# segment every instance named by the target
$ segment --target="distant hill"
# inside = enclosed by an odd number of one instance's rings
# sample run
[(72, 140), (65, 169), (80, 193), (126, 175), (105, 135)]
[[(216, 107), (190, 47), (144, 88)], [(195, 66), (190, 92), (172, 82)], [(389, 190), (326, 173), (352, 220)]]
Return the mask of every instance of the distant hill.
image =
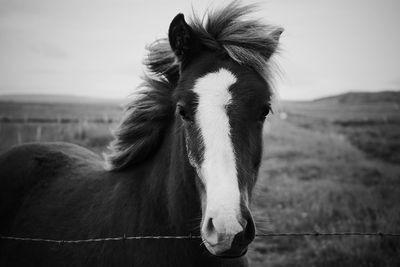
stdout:
[(122, 99), (115, 99), (95, 98), (78, 96), (68, 95), (58, 95), (36, 94), (11, 94), (7, 95), (0, 95), (0, 102), (28, 103), (51, 103), (55, 104), (60, 103), (66, 103), (87, 104), (120, 104), (125, 101)]
[(334, 96), (327, 97), (321, 98), (314, 100), (314, 102), (321, 102), (338, 103), (357, 104), (368, 103), (381, 102), (400, 103), (400, 91), (384, 91), (380, 92), (351, 92)]

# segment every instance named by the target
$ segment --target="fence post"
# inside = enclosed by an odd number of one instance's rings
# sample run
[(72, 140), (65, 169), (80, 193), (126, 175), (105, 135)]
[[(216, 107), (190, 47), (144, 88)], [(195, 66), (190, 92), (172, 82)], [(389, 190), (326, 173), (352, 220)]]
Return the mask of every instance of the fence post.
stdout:
[(41, 141), (42, 129), (43, 128), (39, 125), (36, 129), (36, 141)]
[(22, 142), (22, 138), (20, 128), (19, 126), (17, 129), (17, 144), (21, 144)]

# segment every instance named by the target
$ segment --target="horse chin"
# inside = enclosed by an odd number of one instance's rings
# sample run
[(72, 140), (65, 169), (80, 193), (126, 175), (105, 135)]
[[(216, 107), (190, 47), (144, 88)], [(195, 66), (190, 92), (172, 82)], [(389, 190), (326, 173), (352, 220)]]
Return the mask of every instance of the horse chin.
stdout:
[(230, 249), (226, 251), (222, 252), (216, 252), (216, 250), (210, 245), (206, 243), (204, 243), (207, 250), (212, 256), (215, 256), (221, 258), (239, 258), (243, 256), (247, 253), (248, 249), (247, 245), (245, 248), (244, 248), (240, 250), (235, 249), (237, 250)]

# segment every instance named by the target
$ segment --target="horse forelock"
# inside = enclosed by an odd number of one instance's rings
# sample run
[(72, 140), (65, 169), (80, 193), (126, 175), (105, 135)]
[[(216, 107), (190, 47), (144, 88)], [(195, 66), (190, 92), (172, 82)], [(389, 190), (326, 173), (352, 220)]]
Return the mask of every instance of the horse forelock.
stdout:
[(252, 19), (248, 18), (259, 8), (254, 4), (246, 5), (242, 5), (240, 1), (233, 1), (229, 6), (215, 10), (209, 9), (201, 18), (194, 13), (190, 23), (190, 25), (199, 37), (203, 45), (210, 49), (217, 50), (224, 50), (229, 56), (229, 57), (238, 63), (249, 66), (256, 70), (259, 74), (267, 80), (269, 79), (269, 63), (271, 55), (275, 53), (278, 47), (278, 39), (283, 30), (282, 28), (264, 23), (260, 20)]

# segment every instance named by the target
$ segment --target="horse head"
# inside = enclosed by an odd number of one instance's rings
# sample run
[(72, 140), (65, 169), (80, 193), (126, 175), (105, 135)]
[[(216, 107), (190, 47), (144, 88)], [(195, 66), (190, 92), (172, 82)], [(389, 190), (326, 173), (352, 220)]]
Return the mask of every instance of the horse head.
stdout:
[(176, 120), (180, 120), (183, 129), (187, 155), (191, 166), (196, 170), (197, 175), (196, 182), (201, 201), (202, 218), (201, 223), (201, 236), (208, 251), (214, 255), (225, 257), (234, 257), (243, 255), (255, 236), (255, 226), (249, 207), (252, 191), (256, 182), (262, 154), (262, 132), (264, 120), (271, 110), (271, 88), (269, 80), (268, 67), (269, 59), (276, 50), (282, 29), (263, 25), (259, 21), (247, 20), (237, 20), (246, 12), (243, 8), (235, 7), (210, 14), (206, 23), (196, 18), (188, 24), (182, 14), (178, 14), (169, 25), (169, 42), (179, 68), (179, 74), (173, 96), (176, 112)]

